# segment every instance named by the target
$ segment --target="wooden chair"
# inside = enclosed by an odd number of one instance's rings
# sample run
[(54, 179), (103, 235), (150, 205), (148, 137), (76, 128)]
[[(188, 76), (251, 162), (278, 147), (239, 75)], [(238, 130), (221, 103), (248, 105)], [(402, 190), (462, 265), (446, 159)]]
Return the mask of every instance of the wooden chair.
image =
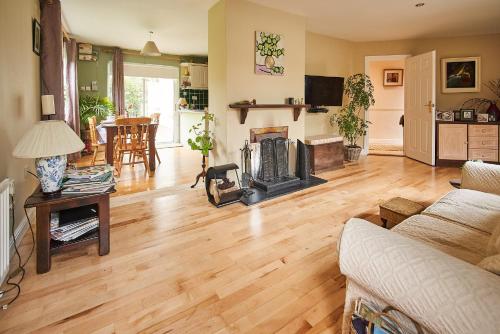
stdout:
[[(100, 148), (102, 147), (104, 152), (104, 146), (106, 145), (100, 144), (99, 145), (98, 136), (99, 136), (97, 130), (97, 121), (95, 116), (88, 118), (88, 125), (89, 123), (91, 145), (93, 150), (93, 156), (91, 162), (91, 166), (94, 166), (96, 161), (97, 156)], [(104, 161), (104, 159), (103, 159), (99, 161)]]
[(115, 147), (115, 160), (114, 164), (117, 171), (118, 176), (120, 176), (124, 156), (127, 153), (132, 156), (132, 164), (134, 164), (136, 156), (142, 156), (142, 161), (138, 161), (144, 163), (145, 169), (149, 176), (149, 168), (148, 159), (146, 154), (149, 135), (149, 125), (151, 122), (151, 118), (147, 117), (141, 117), (139, 118), (128, 118), (116, 119), (117, 131), (117, 137)]

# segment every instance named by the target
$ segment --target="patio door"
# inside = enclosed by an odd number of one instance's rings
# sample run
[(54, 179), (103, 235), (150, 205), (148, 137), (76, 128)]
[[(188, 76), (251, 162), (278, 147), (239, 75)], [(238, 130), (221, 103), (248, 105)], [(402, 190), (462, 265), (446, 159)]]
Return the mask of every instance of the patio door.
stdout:
[(435, 165), (435, 114), (436, 92), (436, 52), (432, 51), (427, 53), (407, 58), (405, 65), (405, 88), (404, 137), (404, 150), (407, 157), (423, 162), (430, 165)]
[(125, 105), (127, 112), (130, 117), (151, 116), (156, 113), (160, 114), (158, 130), (157, 129), (156, 140), (157, 144), (167, 144), (179, 142), (179, 114), (175, 107), (179, 92), (178, 85), (178, 68), (169, 66), (129, 63), (124, 63), (124, 70), (125, 100)]

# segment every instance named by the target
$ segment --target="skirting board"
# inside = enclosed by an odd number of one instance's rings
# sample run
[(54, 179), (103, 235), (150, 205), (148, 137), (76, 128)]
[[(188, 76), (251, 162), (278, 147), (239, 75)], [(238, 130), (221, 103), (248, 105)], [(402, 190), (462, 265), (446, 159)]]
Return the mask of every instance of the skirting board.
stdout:
[[(24, 216), (20, 223), (19, 223), (15, 229), (14, 234), (17, 246), (19, 246), (29, 227), (28, 220), (26, 216)], [(11, 261), (15, 254), (14, 241), (14, 240), (11, 235), (10, 240), (10, 255)], [(27, 213), (28, 211), (29, 218), (32, 224), (36, 223), (35, 222), (35, 209), (28, 209)]]

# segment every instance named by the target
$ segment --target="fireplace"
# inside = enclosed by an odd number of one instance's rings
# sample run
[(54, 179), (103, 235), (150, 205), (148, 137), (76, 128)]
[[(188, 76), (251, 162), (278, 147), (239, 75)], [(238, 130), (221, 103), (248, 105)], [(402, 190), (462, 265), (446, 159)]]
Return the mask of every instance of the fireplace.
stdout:
[[(288, 137), (288, 127), (284, 126), (279, 127), (257, 128), (250, 130), (250, 140), (246, 141), (241, 151), (241, 166), (243, 195), (239, 200), (246, 205), (253, 205), (269, 199), (284, 195), (326, 183), (326, 180), (310, 175), (309, 155), (306, 147), (297, 137), (295, 145)], [(296, 176), (290, 174), (290, 166), (296, 165)], [(292, 153), (289, 151), (293, 148)]]
[(292, 142), (288, 138), (288, 127), (273, 127), (269, 128), (250, 129), (250, 141), (257, 144), (253, 146), (255, 164), (252, 173), (254, 186), (267, 192), (271, 193), (300, 186), (300, 178), (290, 175), (289, 167), (290, 163), (290, 146)]

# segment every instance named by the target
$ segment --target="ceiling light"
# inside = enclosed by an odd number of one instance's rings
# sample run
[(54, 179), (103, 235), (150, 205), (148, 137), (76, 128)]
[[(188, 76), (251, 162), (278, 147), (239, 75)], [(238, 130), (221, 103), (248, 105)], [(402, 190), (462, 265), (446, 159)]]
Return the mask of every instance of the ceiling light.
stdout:
[(153, 33), (154, 32), (150, 31), (150, 37), (149, 41), (147, 41), (143, 48), (141, 52), (141, 55), (148, 56), (160, 56), (161, 54), (158, 48), (152, 39), (152, 35)]
[(420, 3), (415, 4), (415, 8), (416, 7), (419, 8), (417, 7), (422, 7), (426, 4), (422, 2)]

